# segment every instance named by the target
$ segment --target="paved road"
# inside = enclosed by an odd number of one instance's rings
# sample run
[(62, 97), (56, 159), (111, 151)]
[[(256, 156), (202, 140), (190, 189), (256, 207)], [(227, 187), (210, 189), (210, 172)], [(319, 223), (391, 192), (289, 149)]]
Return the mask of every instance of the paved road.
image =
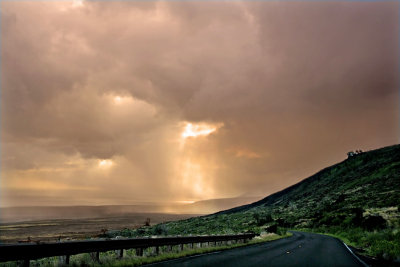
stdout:
[(192, 267), (203, 266), (215, 266), (219, 267), (230, 266), (321, 266), (344, 266), (348, 267), (355, 266), (363, 266), (348, 250), (340, 240), (327, 236), (301, 232), (293, 232), (293, 236), (287, 238), (265, 243), (248, 246), (205, 255), (184, 258), (148, 265), (153, 267), (178, 266), (188, 266)]

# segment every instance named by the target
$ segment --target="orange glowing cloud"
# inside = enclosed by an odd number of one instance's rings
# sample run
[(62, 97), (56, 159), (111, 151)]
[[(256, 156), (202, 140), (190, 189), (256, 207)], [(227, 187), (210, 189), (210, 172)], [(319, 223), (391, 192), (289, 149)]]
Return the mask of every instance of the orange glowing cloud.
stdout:
[(182, 133), (181, 136), (184, 139), (191, 137), (207, 136), (216, 131), (221, 127), (224, 125), (222, 123), (216, 124), (199, 123), (199, 124), (190, 123), (186, 123), (186, 124)]
[(105, 160), (99, 160), (98, 165), (101, 168), (109, 168), (113, 165), (113, 161), (108, 159), (103, 159)]

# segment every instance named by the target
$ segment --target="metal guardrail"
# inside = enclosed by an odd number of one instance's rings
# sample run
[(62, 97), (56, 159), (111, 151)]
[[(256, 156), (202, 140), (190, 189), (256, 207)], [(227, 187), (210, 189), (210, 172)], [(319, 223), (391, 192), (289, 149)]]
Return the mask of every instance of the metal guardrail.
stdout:
[(143, 249), (151, 247), (156, 247), (157, 252), (159, 247), (164, 246), (168, 246), (181, 245), (182, 249), (184, 244), (190, 244), (212, 242), (231, 241), (236, 241), (241, 240), (246, 241), (255, 237), (255, 234), (241, 234), (237, 235), (202, 236), (172, 237), (150, 238), (143, 238), (104, 240), (66, 241), (68, 242), (48, 243), (44, 243), (34, 244), (30, 243), (24, 244), (0, 244), (0, 262), (24, 260), (24, 265), (29, 266), (29, 261), (32, 260), (48, 257), (59, 256), (66, 256), (66, 264), (69, 264), (69, 257), (76, 254), (96, 252), (96, 258), (99, 259), (99, 252), (102, 252), (114, 250), (120, 250), (119, 256), (122, 257), (124, 249), (138, 249), (137, 252), (141, 257), (143, 254)]

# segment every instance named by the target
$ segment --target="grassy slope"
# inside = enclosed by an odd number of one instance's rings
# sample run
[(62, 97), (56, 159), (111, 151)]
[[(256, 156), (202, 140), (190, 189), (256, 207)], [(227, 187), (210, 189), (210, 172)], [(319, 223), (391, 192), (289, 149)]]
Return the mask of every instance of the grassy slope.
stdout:
[(257, 202), (206, 216), (198, 217), (176, 222), (172, 222), (132, 231), (126, 230), (118, 234), (128, 236), (210, 234), (227, 234), (252, 231), (258, 233), (264, 230), (279, 232), (283, 228), (305, 228), (337, 235), (349, 240), (353, 245), (364, 248), (368, 254), (389, 259), (400, 259), (400, 215), (399, 211), (400, 201), (400, 144), (356, 155), (342, 162), (327, 168), (304, 180), (299, 183), (267, 197)]

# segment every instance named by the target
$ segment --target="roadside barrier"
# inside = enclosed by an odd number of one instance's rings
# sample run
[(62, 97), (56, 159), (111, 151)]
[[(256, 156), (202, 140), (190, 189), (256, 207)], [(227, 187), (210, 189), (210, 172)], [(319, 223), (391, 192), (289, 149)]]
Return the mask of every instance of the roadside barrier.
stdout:
[(180, 250), (183, 250), (183, 244), (190, 244), (191, 249), (196, 244), (200, 244), (200, 248), (204, 243), (212, 243), (217, 246), (217, 242), (238, 241), (246, 242), (255, 237), (255, 234), (250, 233), (248, 234), (228, 235), (208, 236), (163, 237), (149, 238), (111, 239), (113, 240), (93, 240), (44, 243), (4, 244), (0, 244), (0, 262), (15, 261), (23, 261), (23, 266), (29, 266), (31, 260), (56, 256), (65, 256), (64, 264), (69, 264), (70, 260), (70, 256), (83, 253), (93, 253), (98, 262), (100, 253), (113, 250), (119, 250), (118, 257), (122, 258), (125, 249), (136, 249), (136, 256), (143, 256), (143, 250), (147, 248), (154, 247), (157, 254), (159, 253), (159, 248), (163, 246), (168, 246), (171, 250), (173, 246), (179, 246)]

